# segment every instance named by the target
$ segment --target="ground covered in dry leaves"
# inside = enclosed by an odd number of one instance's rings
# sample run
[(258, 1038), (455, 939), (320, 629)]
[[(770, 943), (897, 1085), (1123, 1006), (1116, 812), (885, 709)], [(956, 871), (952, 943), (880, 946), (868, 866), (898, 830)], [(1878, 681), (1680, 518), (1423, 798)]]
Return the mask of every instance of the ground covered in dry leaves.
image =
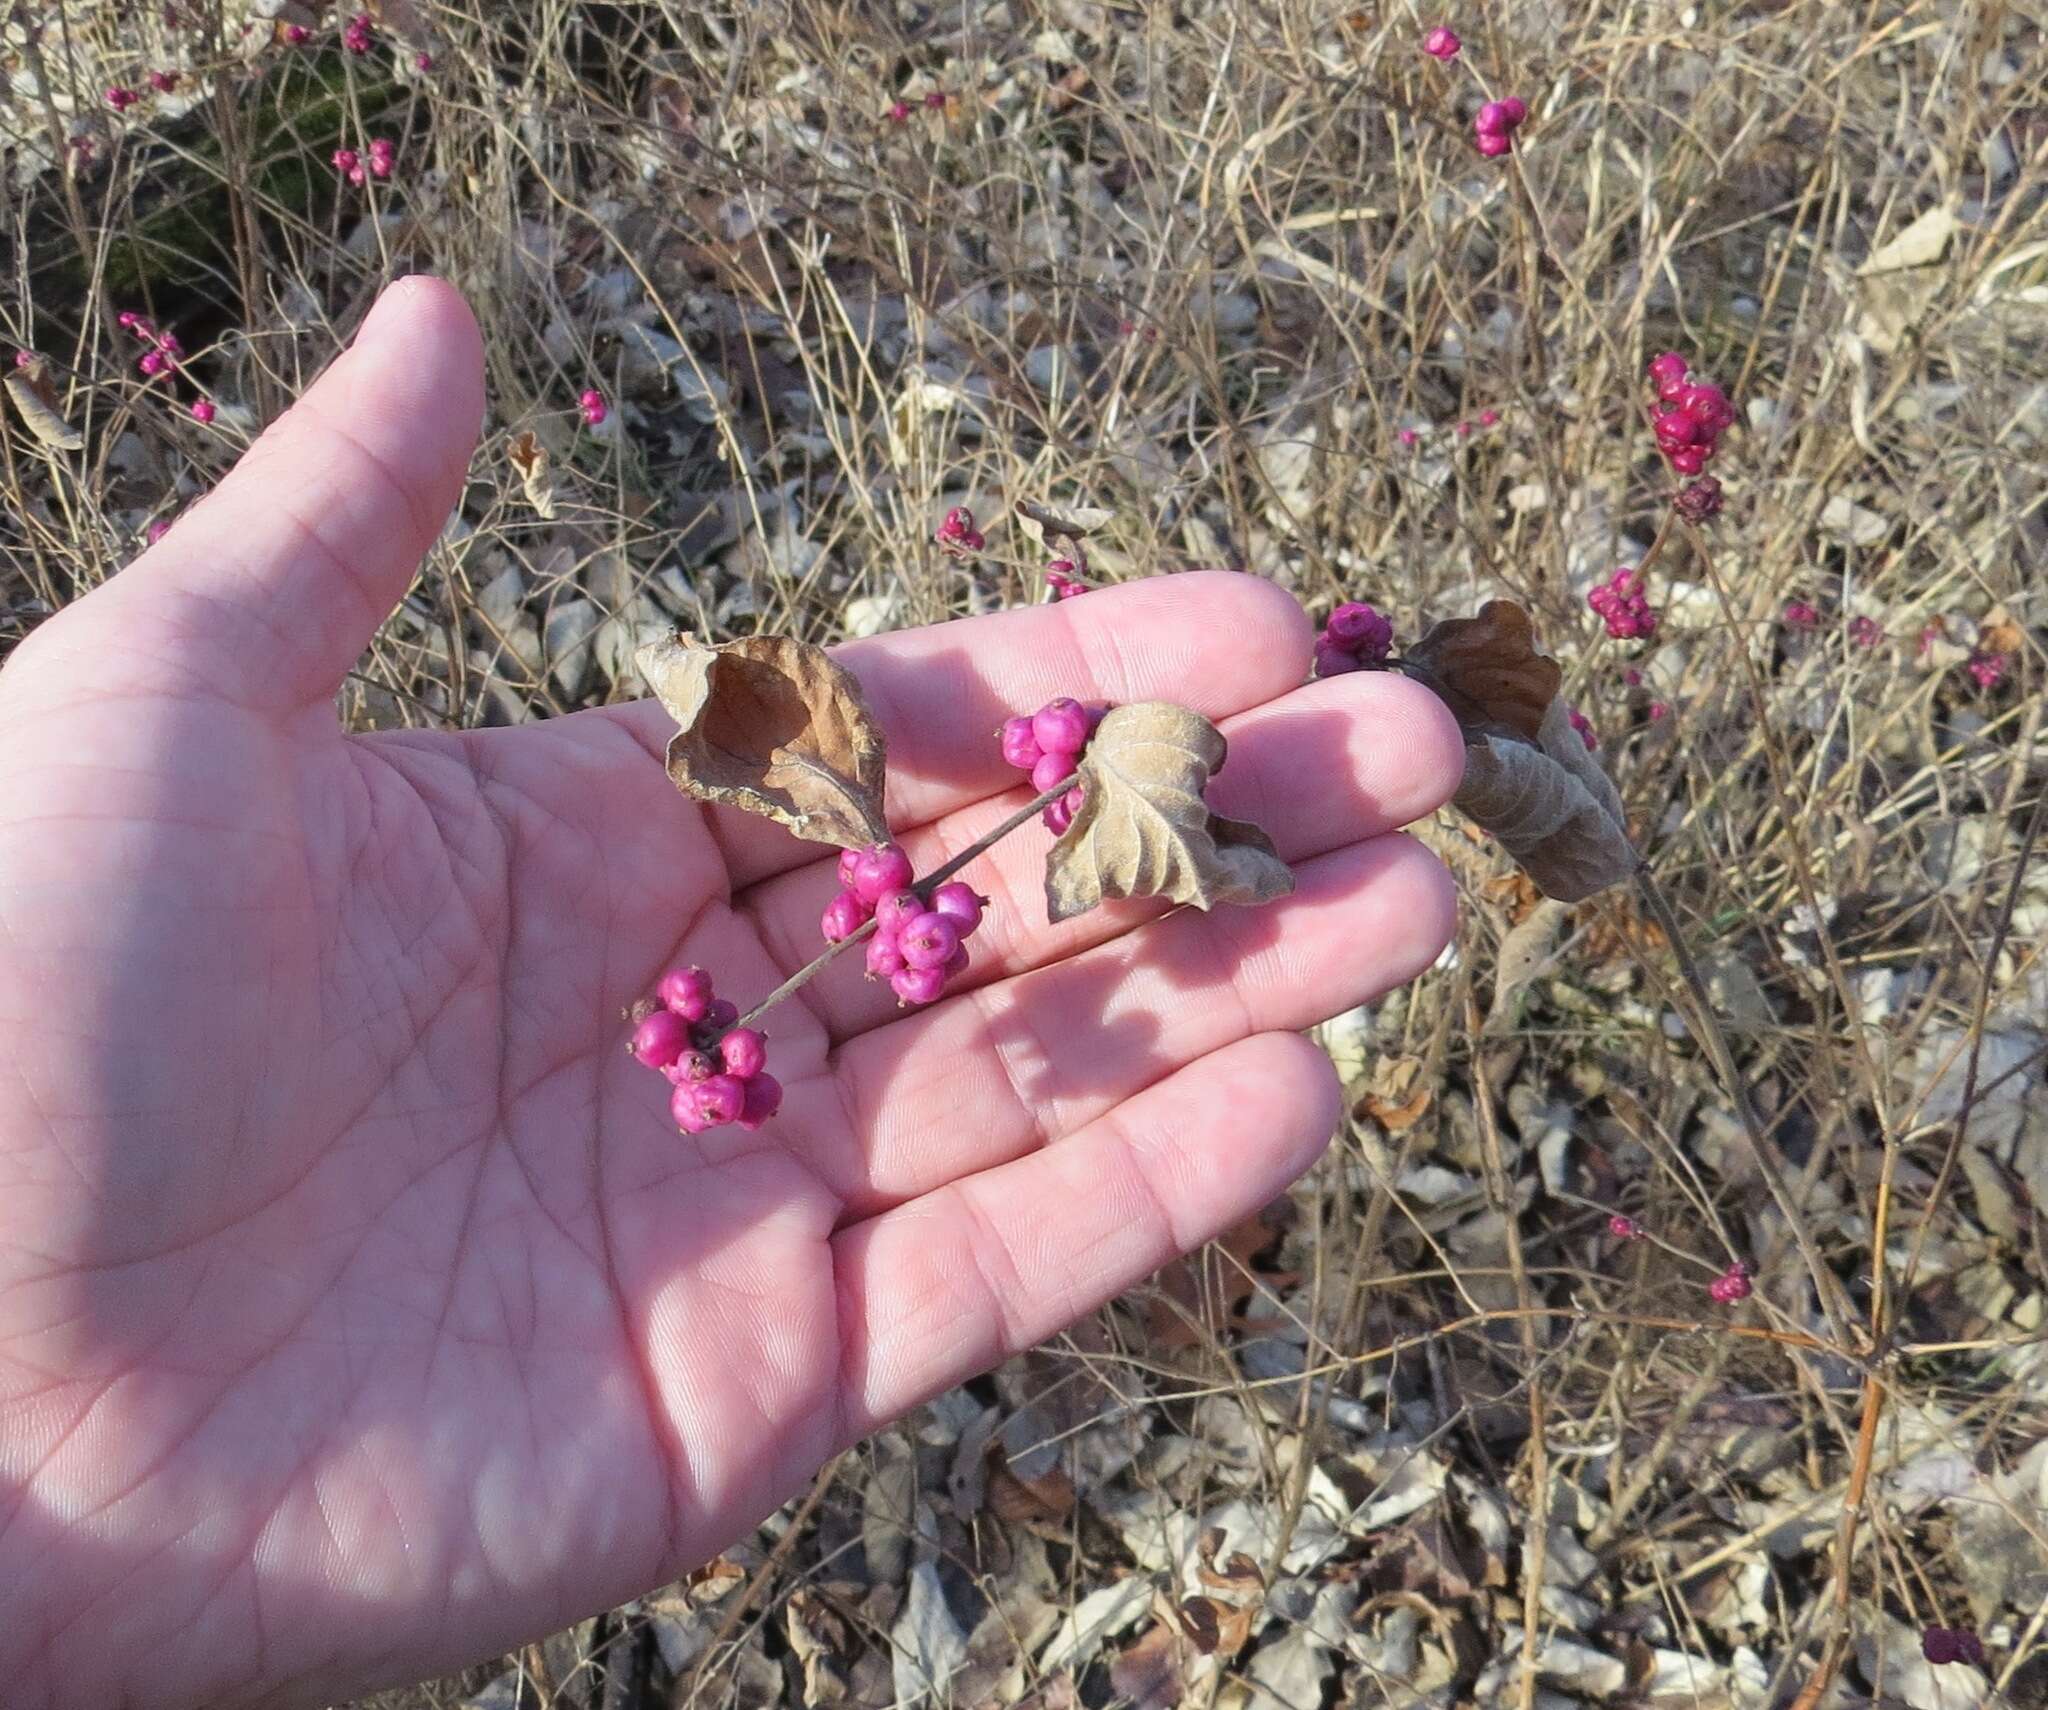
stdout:
[[(1533, 611), (1704, 973), (1766, 1143), (1751, 1144), (1658, 926), (1628, 892), (1554, 905), (1452, 817), (1427, 828), (1465, 893), (1456, 951), (1410, 990), (1324, 1029), (1352, 1088), (1351, 1117), (1324, 1164), (1285, 1200), (1068, 1337), (946, 1396), (823, 1471), (808, 1498), (692, 1578), (470, 1676), (382, 1704), (1145, 1706), (2038, 1706), (2048, 1703), (2048, 1139), (2042, 459), (2048, 430), (2048, 44), (2032, 4), (1356, 5), (1347, 0), (1006, 0), (503, 6), (383, 0), (368, 54), (343, 52), (344, 13), (287, 4), (11, 7), (0, 54), (0, 136), (10, 193), (0, 337), (44, 353), (44, 388), (0, 438), (0, 647), (134, 556), (333, 352), (384, 277), (431, 267), (472, 296), (489, 344), (493, 412), (469, 499), (348, 691), (362, 726), (517, 722), (636, 693), (634, 645), (678, 621), (716, 637), (779, 628), (821, 641), (1041, 598), (1043, 556), (1010, 514), (1019, 498), (1106, 507), (1093, 580), (1219, 565), (1389, 611), (1402, 638), (1498, 594)], [(1648, 432), (1645, 360), (1669, 347), (1721, 381), (1740, 413), (1714, 464), (1726, 505), (1697, 543), (1664, 527), (1673, 485)], [(1585, 595), (1662, 538), (1644, 581), (1661, 623), (1649, 642), (1608, 640)], [(1513, 93), (1530, 109), (1509, 156), (1481, 159), (1469, 123), (1480, 100)], [(118, 310), (178, 329), (181, 371), (146, 379)], [(1933, 1624), (1980, 1634), (1984, 1665), (1921, 1660)], [(354, 186), (330, 157), (381, 136), (391, 171)], [(950, 507), (971, 507), (985, 546), (949, 554), (932, 537)], [(1738, 1258), (1756, 1271), (1750, 1300), (1712, 1301), (1706, 1285)], [(1419, 52), (1440, 22), (1466, 41), (1449, 65)]]

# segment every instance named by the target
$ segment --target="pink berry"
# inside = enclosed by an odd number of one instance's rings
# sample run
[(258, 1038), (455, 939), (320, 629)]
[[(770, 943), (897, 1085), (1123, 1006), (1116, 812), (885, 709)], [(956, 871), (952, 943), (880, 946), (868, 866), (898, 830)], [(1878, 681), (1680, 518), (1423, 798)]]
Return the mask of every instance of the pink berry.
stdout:
[(152, 89), (159, 93), (171, 93), (175, 88), (179, 79), (175, 72), (160, 70), (153, 70), (147, 76)]
[(607, 418), (609, 411), (603, 394), (593, 387), (580, 393), (578, 401), (579, 412), (586, 426), (593, 427), (601, 425)]
[(1044, 810), (1042, 817), (1044, 823), (1056, 836), (1063, 835), (1070, 828), (1076, 810), (1069, 805), (1072, 792), (1051, 804)]
[(1438, 26), (1427, 32), (1422, 51), (1446, 63), (1458, 56), (1462, 45), (1459, 37), (1447, 27)]
[(1689, 373), (1689, 365), (1680, 353), (1666, 351), (1653, 358), (1648, 365), (1647, 370), (1650, 379), (1660, 386), (1671, 380), (1684, 381)]
[(691, 1134), (701, 1134), (711, 1126), (702, 1109), (699, 1097), (699, 1089), (702, 1083), (677, 1083), (672, 1092), (670, 1102), (671, 1117), (680, 1131)]
[(1732, 416), (1732, 409), (1726, 396), (1719, 387), (1709, 384), (1689, 384), (1676, 400), (1679, 406), (1698, 423), (1712, 431), (1726, 425)]
[(1639, 1238), (1644, 1233), (1641, 1226), (1634, 1218), (1617, 1213), (1611, 1215), (1608, 1221), (1608, 1232), (1617, 1239), (1630, 1240)]
[(1675, 449), (1694, 443), (1701, 435), (1701, 425), (1695, 417), (1680, 407), (1674, 406), (1660, 412), (1654, 420), (1653, 427), (1660, 444)]
[(837, 877), (842, 889), (852, 889), (856, 867), (864, 851), (857, 847), (850, 847), (842, 850), (837, 863)]
[(719, 1043), (720, 1059), (726, 1072), (744, 1082), (763, 1071), (766, 1060), (766, 1040), (757, 1029), (737, 1026), (723, 1035)]
[(943, 992), (946, 976), (942, 968), (915, 969), (907, 967), (890, 978), (891, 989), (903, 1005), (924, 1005), (933, 1001)]
[(949, 981), (965, 973), (970, 965), (970, 954), (964, 945), (960, 945), (944, 965), (942, 971)]
[(926, 912), (926, 906), (914, 891), (905, 890), (889, 893), (878, 899), (874, 907), (878, 935), (893, 943), (898, 943), (906, 926)]
[(664, 975), (656, 988), (657, 999), (667, 1008), (688, 1022), (698, 1022), (705, 1018), (713, 996), (713, 984), (709, 974), (696, 966), (686, 969), (674, 970)]
[(1492, 135), (1504, 135), (1509, 127), (1503, 102), (1489, 101), (1482, 105), (1475, 116), (1473, 123), (1475, 132), (1481, 136)]
[(1361, 660), (1376, 663), (1384, 659), (1393, 644), (1393, 629), (1390, 621), (1370, 605), (1362, 602), (1344, 602), (1333, 610), (1325, 626), (1326, 636)]
[(1520, 97), (1510, 96), (1503, 99), (1499, 104), (1505, 125), (1510, 131), (1526, 121), (1529, 111), (1525, 102)]
[(1589, 719), (1580, 710), (1574, 709), (1568, 713), (1568, 722), (1581, 738), (1583, 746), (1589, 751), (1596, 749), (1598, 745), (1597, 732)]
[(945, 92), (935, 90), (927, 93), (923, 101), (927, 109), (936, 110), (943, 109), (947, 103), (947, 97)]
[(669, 1079), (678, 1085), (700, 1083), (719, 1071), (721, 1067), (714, 1058), (704, 1051), (693, 1047), (684, 1051), (666, 1070)]
[(1318, 678), (1326, 678), (1363, 669), (1363, 662), (1349, 649), (1327, 636), (1322, 636), (1315, 643), (1313, 658), (1313, 674)]
[(1704, 476), (1682, 488), (1673, 500), (1674, 507), (1683, 518), (1695, 524), (1703, 524), (1721, 511), (1723, 502), (1722, 489), (1718, 480), (1709, 476)]
[(170, 365), (167, 358), (159, 351), (152, 350), (143, 354), (138, 360), (138, 367), (143, 374), (153, 377), (165, 371)]
[(1509, 137), (1503, 133), (1482, 133), (1475, 140), (1476, 149), (1483, 157), (1494, 158), (1510, 152), (1512, 144)]
[(1077, 757), (1071, 752), (1045, 752), (1031, 771), (1031, 786), (1033, 790), (1042, 793), (1056, 787), (1073, 772)]
[(1419, 435), (1413, 427), (1405, 427), (1399, 430), (1398, 437), (1400, 443), (1404, 449), (1411, 449), (1418, 443)]
[(1501, 419), (1498, 410), (1488, 409), (1481, 412), (1480, 421), (1482, 426), (1490, 428), (1497, 425)]
[(1979, 688), (1987, 692), (1996, 689), (2004, 681), (2007, 665), (2005, 656), (1976, 649), (1967, 660), (1966, 669)]
[(900, 100), (893, 103), (888, 110), (888, 117), (891, 122), (899, 124), (906, 122), (910, 115), (911, 109), (908, 103)]
[(763, 1071), (746, 1080), (742, 1110), (737, 1118), (738, 1126), (747, 1131), (756, 1131), (777, 1113), (782, 1103), (783, 1089), (775, 1077)]
[(1470, 422), (1466, 420), (1460, 420), (1455, 425), (1454, 432), (1459, 439), (1468, 438), (1473, 430)]
[(1676, 472), (1688, 476), (1700, 474), (1706, 460), (1698, 447), (1686, 447), (1669, 453), (1669, 461)]
[(419, 51), (414, 57), (414, 68), (421, 73), (429, 73), (435, 68), (435, 61), (431, 53), (424, 51)]
[(865, 958), (866, 971), (872, 977), (886, 979), (901, 971), (906, 964), (895, 938), (878, 933), (867, 942)]
[(1652, 722), (1659, 722), (1669, 715), (1669, 704), (1662, 701), (1652, 701), (1647, 707), (1647, 717)]
[(1785, 605), (1783, 615), (1785, 623), (1793, 628), (1808, 629), (1816, 627), (1819, 621), (1819, 611), (1810, 603), (1801, 599), (1794, 599)]
[(1752, 1281), (1746, 1264), (1738, 1260), (1711, 1283), (1709, 1289), (1710, 1297), (1721, 1304), (1733, 1303), (1749, 1298), (1753, 1291)]
[(739, 1012), (736, 1005), (727, 999), (716, 998), (708, 1006), (701, 1026), (714, 1034), (733, 1026), (739, 1020)]
[(964, 939), (975, 931), (981, 920), (985, 900), (964, 882), (952, 881), (937, 887), (932, 898), (932, 911), (944, 916), (953, 922), (960, 937)]
[(911, 969), (942, 968), (959, 947), (959, 932), (956, 924), (946, 916), (933, 911), (927, 911), (914, 918), (904, 926), (896, 942), (907, 967)]
[(1085, 746), (1091, 730), (1087, 711), (1078, 701), (1068, 697), (1061, 697), (1047, 703), (1032, 718), (1033, 735), (1046, 755), (1077, 755)]
[(1883, 639), (1883, 628), (1868, 615), (1858, 615), (1850, 621), (1849, 639), (1860, 648), (1868, 649), (1876, 647)]
[(117, 112), (124, 111), (135, 104), (140, 98), (136, 91), (122, 86), (115, 86), (108, 89), (105, 96), (107, 103)]
[(1044, 752), (1035, 735), (1031, 717), (1018, 716), (1007, 719), (1001, 729), (1000, 739), (1003, 758), (1011, 766), (1028, 771), (1035, 767)]
[(306, 26), (294, 23), (287, 25), (284, 32), (287, 43), (294, 46), (302, 45), (310, 39), (310, 29)]
[(204, 398), (195, 401), (191, 407), (191, 414), (194, 420), (202, 425), (211, 424), (215, 419), (217, 411), (213, 402)]
[(688, 1023), (672, 1012), (663, 1008), (646, 1016), (635, 1029), (630, 1046), (631, 1054), (646, 1067), (663, 1070), (674, 1063), (689, 1046)]
[(884, 894), (908, 888), (914, 876), (912, 864), (900, 847), (891, 844), (874, 846), (862, 852), (855, 865), (854, 892), (864, 904), (871, 905)]
[(835, 895), (824, 911), (821, 921), (821, 934), (828, 943), (838, 943), (853, 935), (866, 923), (870, 911), (857, 894), (850, 890), (843, 890)]
[(695, 1083), (692, 1089), (699, 1114), (709, 1127), (736, 1121), (745, 1107), (745, 1085), (740, 1079), (730, 1074), (715, 1074), (701, 1082)]
[(331, 162), (338, 172), (346, 174), (356, 169), (360, 159), (357, 150), (343, 147), (335, 150), (331, 157)]

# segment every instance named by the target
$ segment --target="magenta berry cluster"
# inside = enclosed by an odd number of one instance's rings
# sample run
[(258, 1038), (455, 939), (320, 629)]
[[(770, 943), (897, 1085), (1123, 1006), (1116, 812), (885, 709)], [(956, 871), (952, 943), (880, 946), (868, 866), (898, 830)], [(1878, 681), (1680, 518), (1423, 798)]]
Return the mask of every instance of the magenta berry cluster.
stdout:
[[(1032, 788), (1042, 794), (1073, 774), (1103, 711), (1089, 709), (1071, 697), (1060, 697), (1047, 703), (1034, 714), (1007, 719), (999, 733), (1002, 755), (1008, 764), (1030, 773)], [(1083, 801), (1083, 789), (1077, 784), (1046, 808), (1042, 819), (1055, 836), (1066, 833)]]
[(1362, 602), (1342, 602), (1333, 609), (1314, 647), (1314, 676), (1321, 678), (1344, 674), (1384, 662), (1393, 644), (1392, 622), (1370, 605)]
[(1621, 640), (1648, 640), (1655, 635), (1659, 616), (1650, 605), (1642, 584), (1641, 572), (1631, 566), (1620, 566), (1608, 581), (1595, 587), (1587, 596), (1589, 606), (1603, 619), (1609, 636)]
[(766, 1039), (756, 1029), (740, 1026), (737, 1006), (716, 996), (710, 974), (693, 966), (666, 973), (656, 987), (656, 1006), (637, 1023), (628, 1048), (637, 1061), (662, 1073), (672, 1084), (671, 1113), (680, 1131), (697, 1135), (729, 1122), (756, 1131), (778, 1112), (783, 1095), (779, 1082), (766, 1071)]
[(160, 94), (168, 94), (174, 91), (178, 82), (178, 75), (175, 71), (153, 70), (148, 73), (147, 80), (153, 90)]
[(216, 419), (217, 409), (214, 403), (208, 399), (203, 397), (194, 401), (191, 406), (191, 415), (194, 421), (202, 425), (210, 425)]
[(594, 388), (587, 388), (578, 397), (578, 408), (581, 419), (587, 427), (594, 428), (604, 423), (609, 413), (607, 402), (602, 392)]
[(1867, 650), (1877, 647), (1884, 638), (1883, 627), (1871, 616), (1859, 614), (1852, 619), (1848, 627), (1848, 635), (1851, 642), (1858, 647)]
[(299, 23), (292, 23), (285, 26), (284, 35), (285, 41), (291, 46), (302, 46), (311, 38), (311, 31), (309, 27)]
[(1985, 1653), (1980, 1637), (1972, 1631), (1929, 1625), (1921, 1635), (1922, 1657), (1931, 1665), (1942, 1666), (1959, 1662), (1980, 1666), (1984, 1663)]
[(1527, 104), (1518, 97), (1509, 96), (1499, 101), (1488, 101), (1480, 107), (1473, 121), (1476, 148), (1483, 157), (1498, 157), (1511, 151), (1513, 134), (1528, 118)]
[(373, 44), (375, 33), (373, 21), (367, 12), (360, 12), (351, 16), (344, 25), (342, 36), (342, 45), (351, 55), (362, 56), (368, 54)]
[(116, 112), (124, 112), (141, 100), (139, 93), (132, 88), (117, 85), (108, 88), (105, 93), (106, 102)]
[(1089, 592), (1088, 584), (1079, 579), (1077, 566), (1072, 559), (1058, 558), (1048, 562), (1044, 573), (1047, 589), (1057, 600), (1064, 600)]
[[(1676, 474), (1696, 477), (1715, 454), (1720, 436), (1736, 419), (1732, 404), (1721, 388), (1692, 374), (1685, 358), (1676, 352), (1665, 352), (1652, 359), (1648, 366), (1649, 377), (1661, 401), (1652, 423), (1659, 448)], [(1711, 490), (1711, 507), (1718, 510), (1719, 486)]]
[(1446, 63), (1456, 58), (1461, 51), (1462, 45), (1460, 38), (1448, 27), (1439, 25), (1431, 29), (1424, 38), (1423, 51), (1432, 57)]
[(1810, 630), (1816, 628), (1820, 621), (1820, 613), (1812, 603), (1802, 598), (1796, 598), (1787, 602), (1783, 609), (1783, 620), (1788, 627), (1801, 630)]
[(2007, 662), (2003, 655), (1979, 649), (1972, 652), (1966, 664), (1967, 672), (1980, 689), (1988, 692), (2000, 686), (2006, 676)]
[(956, 506), (948, 510), (939, 528), (935, 531), (934, 540), (950, 553), (963, 554), (982, 551), (986, 545), (985, 538), (977, 528), (973, 512), (969, 508)]
[(841, 888), (825, 909), (820, 928), (828, 943), (844, 942), (873, 920), (876, 927), (865, 952), (868, 976), (886, 980), (902, 1005), (922, 1005), (936, 1000), (948, 980), (964, 971), (970, 962), (964, 942), (978, 927), (986, 900), (957, 880), (936, 886), (928, 904), (913, 887), (914, 871), (905, 851), (892, 843), (843, 850), (837, 866)]
[(1599, 742), (1597, 731), (1587, 716), (1577, 709), (1571, 709), (1567, 718), (1571, 727), (1579, 735), (1584, 747), (1589, 751), (1597, 749)]
[(150, 317), (130, 311), (123, 311), (117, 317), (117, 323), (148, 346), (137, 359), (138, 370), (146, 377), (152, 379), (162, 376), (174, 376), (179, 372), (184, 350), (176, 334), (168, 329), (159, 329)]
[(1733, 1304), (1749, 1298), (1753, 1292), (1752, 1275), (1746, 1262), (1737, 1260), (1709, 1284), (1709, 1295), (1718, 1304)]

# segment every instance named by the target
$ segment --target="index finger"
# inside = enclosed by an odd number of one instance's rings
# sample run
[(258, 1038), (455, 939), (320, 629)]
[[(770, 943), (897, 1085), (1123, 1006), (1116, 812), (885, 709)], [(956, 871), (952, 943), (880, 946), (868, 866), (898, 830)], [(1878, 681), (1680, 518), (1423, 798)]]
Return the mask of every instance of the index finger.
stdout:
[[(1017, 785), (1019, 774), (1001, 760), (996, 734), (1003, 720), (1059, 696), (1117, 703), (1168, 698), (1216, 721), (1262, 704), (1300, 685), (1307, 673), (1314, 635), (1309, 619), (1292, 595), (1248, 573), (1190, 572), (1103, 587), (1080, 597), (849, 642), (832, 652), (856, 676), (889, 744), (887, 819), (899, 833)], [(806, 844), (758, 816), (715, 808), (708, 819), (736, 889), (824, 857), (823, 845)], [(659, 758), (675, 725), (656, 701), (649, 700), (585, 715), (616, 719)]]

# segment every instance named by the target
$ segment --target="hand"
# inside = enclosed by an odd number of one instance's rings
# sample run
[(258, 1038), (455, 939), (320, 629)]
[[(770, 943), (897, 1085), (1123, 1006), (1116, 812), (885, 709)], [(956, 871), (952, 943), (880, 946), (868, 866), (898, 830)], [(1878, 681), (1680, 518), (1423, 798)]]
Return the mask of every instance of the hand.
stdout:
[(1459, 777), (1460, 738), (1430, 696), (1387, 674), (1303, 686), (1311, 629), (1292, 598), (1247, 575), (1180, 575), (844, 647), (891, 738), (891, 819), (922, 872), (1024, 800), (991, 735), (1003, 716), (1055, 696), (1192, 701), (1230, 735), (1217, 805), (1263, 822), (1297, 870), (1299, 893), (1265, 910), (1114, 907), (1049, 930), (1038, 888), (1045, 834), (1020, 832), (965, 875), (995, 898), (968, 976), (938, 1005), (906, 1016), (846, 958), (766, 1022), (787, 1104), (761, 1133), (676, 1134), (662, 1080), (626, 1057), (620, 1011), (671, 965), (701, 963), (743, 1007), (815, 953), (834, 851), (681, 798), (660, 765), (668, 720), (649, 702), (500, 731), (344, 735), (334, 693), (456, 503), (483, 409), (478, 332), (448, 287), (414, 279), (387, 291), (351, 350), (155, 549), (32, 634), (0, 674), (0, 1668), (9, 1705), (238, 1705), (323, 1701), (466, 1663), (669, 1580), (751, 1528), (837, 1451), (918, 1402), (1051, 1333), (1277, 1194), (1319, 1155), (1340, 1116), (1332, 1067), (1300, 1030), (1425, 968), (1452, 930), (1453, 889), (1433, 858), (1389, 829), (1439, 805)]

